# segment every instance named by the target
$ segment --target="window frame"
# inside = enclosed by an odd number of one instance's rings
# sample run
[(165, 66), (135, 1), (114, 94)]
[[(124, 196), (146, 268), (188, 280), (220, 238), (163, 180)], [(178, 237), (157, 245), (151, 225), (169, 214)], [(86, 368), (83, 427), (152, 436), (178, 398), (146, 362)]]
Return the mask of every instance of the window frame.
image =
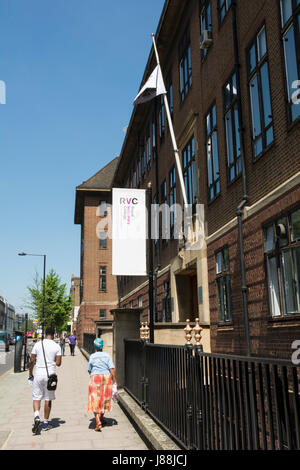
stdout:
[[(207, 174), (208, 202), (209, 204), (213, 202), (221, 193), (220, 163), (220, 159), (219, 157), (220, 153), (219, 138), (217, 116), (217, 106), (215, 101), (211, 106), (206, 114), (204, 122), (206, 139), (205, 142), (205, 149), (207, 169)], [(218, 170), (219, 171), (215, 172), (215, 166), (213, 146), (213, 140), (212, 138), (214, 133), (216, 133), (216, 139), (218, 150)], [(211, 149), (212, 173), (212, 177), (213, 181), (210, 185), (209, 178), (209, 172), (208, 149), (208, 142), (211, 138)], [(214, 107), (215, 109), (216, 122), (213, 127), (213, 111)], [(209, 116), (211, 129), (208, 133), (207, 123), (207, 119)], [(214, 190), (214, 196), (211, 198), (210, 196), (212, 187)], [(217, 184), (219, 184), (219, 192), (217, 192)], [(218, 176), (215, 180), (215, 174), (218, 174)]]
[[(236, 1), (234, 0), (218, 0), (217, 8), (218, 12), (219, 25), (222, 25), (229, 11), (232, 6), (233, 1)], [(225, 6), (225, 12), (223, 18), (221, 18), (221, 11), (222, 11)], [(222, 1), (222, 6), (220, 6), (220, 5)], [(229, 1), (230, 3), (228, 7), (228, 5)]]
[[(200, 34), (202, 34), (202, 31), (205, 30), (213, 31), (212, 12), (212, 1), (210, 0), (205, 0), (201, 2), (200, 9)], [(209, 49), (202, 49), (201, 52), (201, 58), (202, 62), (204, 61), (209, 51)], [(209, 24), (208, 12), (208, 8), (210, 8), (210, 17), (211, 23)], [(205, 23), (205, 27), (203, 30), (202, 26), (204, 13), (205, 15), (204, 21)]]
[(171, 210), (172, 206), (177, 204), (177, 200), (176, 179), (176, 170), (175, 165), (174, 165), (169, 172), (169, 194), (170, 216), (170, 239), (174, 239), (175, 235), (176, 210), (175, 212)]
[[(107, 266), (105, 265), (100, 265), (99, 268), (99, 292), (107, 292)], [(102, 273), (101, 270), (105, 269), (105, 273)], [(104, 287), (103, 285), (104, 282)]]
[[(223, 87), (223, 98), (224, 120), (225, 147), (226, 151), (227, 163), (226, 167), (227, 171), (227, 180), (228, 184), (230, 184), (237, 180), (242, 174), (242, 145), (240, 131), (240, 115), (239, 102), (238, 95), (240, 92), (237, 87), (237, 93), (235, 97), (232, 92), (234, 82), (233, 77), (235, 76), (236, 87), (238, 86), (237, 81), (237, 72), (238, 71), (234, 70), (229, 77)], [(227, 125), (228, 115), (230, 115), (231, 121), (232, 140), (233, 148), (233, 163), (230, 164), (229, 159)], [(230, 96), (231, 94), (230, 104), (226, 108), (226, 89), (229, 84), (230, 86)], [(239, 149), (240, 151), (239, 157), (237, 154), (237, 132), (240, 145)], [(234, 176), (231, 180), (231, 169), (234, 168)], [(237, 115), (238, 122), (235, 121), (236, 111)], [(239, 163), (240, 165), (240, 171), (239, 168)]]
[[(268, 41), (266, 24), (263, 23), (256, 33), (246, 51), (247, 74), (247, 78), (249, 93), (249, 107), (251, 127), (251, 140), (253, 161), (255, 162), (259, 160), (264, 153), (272, 146), (275, 140), (274, 125), (274, 118), (272, 102), (272, 95), (270, 75), (268, 51)], [(266, 117), (268, 118), (272, 118), (272, 122), (265, 126), (264, 103), (262, 87), (261, 71), (266, 64), (269, 84), (269, 93), (271, 114)], [(261, 131), (259, 135), (255, 136), (255, 125), (253, 105), (253, 97), (251, 91), (252, 83), (256, 76), (257, 77), (259, 109), (259, 115)], [(259, 52), (259, 37), (263, 30), (265, 30), (266, 53), (259, 59), (258, 50)], [(252, 47), (255, 46), (255, 56), (256, 64), (252, 71), (251, 69), (251, 59), (250, 61)], [(271, 143), (267, 144), (267, 133), (271, 128), (273, 136)], [(259, 140), (261, 140), (262, 150), (256, 155), (256, 145)]]
[[(285, 253), (291, 253), (295, 248), (300, 250), (300, 236), (297, 240), (292, 240), (292, 217), (294, 213), (300, 211), (300, 207), (294, 207), (293, 209), (281, 214), (268, 223), (262, 226), (264, 245), (264, 258), (265, 274), (269, 311), (270, 313), (269, 318), (273, 321), (296, 318), (300, 317), (300, 299), (298, 300), (299, 311), (289, 312), (287, 306), (286, 294), (284, 286), (285, 269), (282, 263), (282, 255)], [(278, 315), (274, 314), (270, 291), (269, 266), (269, 262), (271, 259), (276, 261), (276, 280), (278, 291), (280, 314)], [(276, 226), (286, 218), (287, 226), (287, 243), (280, 242), (280, 238), (276, 231)], [(266, 234), (269, 229), (272, 229), (273, 237), (273, 248), (266, 250)], [(295, 288), (293, 288), (293, 301), (295, 306), (297, 301), (296, 297)], [(293, 268), (293, 280), (294, 282), (296, 270), (294, 265)], [(299, 291), (298, 295), (300, 296), (300, 281), (299, 284)], [(292, 286), (294, 287), (295, 283), (293, 282)]]
[(192, 58), (191, 49), (190, 28), (189, 24), (185, 29), (180, 41), (178, 51), (179, 78), (179, 87), (180, 103), (183, 103), (190, 90), (192, 86)]
[[(232, 294), (231, 285), (230, 266), (229, 247), (226, 245), (220, 249), (215, 252), (216, 274), (215, 280), (216, 284), (217, 295), (218, 305), (218, 324), (223, 325), (232, 324), (233, 319), (232, 310)], [(218, 255), (222, 255), (222, 268), (220, 272), (217, 271)], [(221, 303), (219, 287), (220, 285), (222, 287), (223, 299), (222, 305), (223, 305), (224, 310), (222, 313), (221, 307)], [(225, 252), (227, 252), (228, 264), (226, 267), (225, 258)]]
[[(182, 153), (181, 151), (182, 157), (182, 170), (187, 199), (189, 204), (194, 204), (196, 199), (197, 201), (198, 193), (197, 175), (196, 162), (196, 143), (194, 134), (193, 133), (183, 148)], [(190, 160), (187, 158), (190, 151)], [(185, 162), (185, 154), (186, 156), (186, 165)], [(189, 176), (191, 176), (191, 182), (189, 177)], [(191, 192), (191, 188), (192, 190), (192, 195)]]
[[(287, 60), (286, 55), (285, 41), (285, 37), (289, 30), (293, 27), (293, 36), (295, 48), (296, 56), (296, 65), (298, 76), (298, 80), (300, 80), (300, 2), (298, 6), (295, 0), (291, 0), (292, 14), (288, 20), (283, 25), (283, 17), (282, 0), (279, 0), (278, 3), (279, 7), (280, 19), (281, 36), (282, 48), (282, 56), (284, 71), (285, 81), (285, 85), (286, 103), (288, 120), (289, 126), (300, 120), (300, 115), (293, 120), (292, 111), (293, 104), (292, 101), (292, 97), (290, 97), (290, 92), (288, 80)], [(300, 107), (300, 103), (296, 105)], [(297, 31), (298, 33), (298, 39), (297, 36)]]

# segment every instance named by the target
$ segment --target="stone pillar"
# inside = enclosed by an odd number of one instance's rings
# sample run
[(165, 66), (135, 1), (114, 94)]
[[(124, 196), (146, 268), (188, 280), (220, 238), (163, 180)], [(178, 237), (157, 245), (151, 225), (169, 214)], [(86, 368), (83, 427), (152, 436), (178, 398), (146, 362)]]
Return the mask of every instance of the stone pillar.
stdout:
[(142, 312), (142, 309), (127, 309), (114, 309), (110, 311), (114, 317), (113, 330), (113, 359), (115, 364), (118, 387), (122, 388), (124, 385), (125, 357), (124, 339), (140, 339), (140, 316)]

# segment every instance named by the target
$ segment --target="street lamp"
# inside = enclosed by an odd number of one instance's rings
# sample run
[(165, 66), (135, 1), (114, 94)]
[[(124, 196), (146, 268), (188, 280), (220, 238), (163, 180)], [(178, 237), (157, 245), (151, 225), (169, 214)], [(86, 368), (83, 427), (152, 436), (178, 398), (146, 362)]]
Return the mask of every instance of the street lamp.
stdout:
[(45, 307), (45, 285), (46, 267), (46, 255), (36, 254), (30, 254), (22, 252), (22, 253), (17, 254), (20, 256), (37, 256), (42, 257), (44, 258), (43, 275), (43, 294), (42, 313), (42, 341), (44, 338), (44, 325)]

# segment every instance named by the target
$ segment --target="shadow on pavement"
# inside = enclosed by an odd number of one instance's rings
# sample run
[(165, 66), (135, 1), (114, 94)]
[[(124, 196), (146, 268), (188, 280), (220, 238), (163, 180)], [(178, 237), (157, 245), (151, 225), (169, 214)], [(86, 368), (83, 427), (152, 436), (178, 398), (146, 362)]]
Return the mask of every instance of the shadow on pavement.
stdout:
[[(105, 416), (105, 421), (102, 427), (104, 428), (106, 427), (110, 427), (116, 425), (118, 425), (118, 421), (116, 419), (110, 418), (106, 418)], [(96, 421), (95, 418), (92, 418), (90, 421), (89, 429), (95, 429), (96, 425)]]
[(63, 423), (64, 425), (66, 421), (62, 420), (59, 418), (54, 418), (50, 420), (49, 423), (52, 427), (53, 429), (56, 428), (60, 427)]

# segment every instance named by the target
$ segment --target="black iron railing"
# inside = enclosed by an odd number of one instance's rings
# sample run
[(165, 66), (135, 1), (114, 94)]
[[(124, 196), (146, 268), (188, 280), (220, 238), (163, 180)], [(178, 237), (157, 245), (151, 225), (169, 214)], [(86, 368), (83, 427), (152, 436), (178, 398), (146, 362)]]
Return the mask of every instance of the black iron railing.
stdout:
[(159, 345), (148, 344), (138, 340), (125, 340), (125, 388), (138, 402), (183, 448), (203, 450), (235, 450), (300, 449), (300, 398), (299, 394), (300, 368), (287, 361), (226, 355), (207, 354), (194, 347)]
[(94, 341), (96, 338), (96, 336), (97, 335), (84, 333), (83, 338), (83, 349), (90, 354), (94, 353)]

